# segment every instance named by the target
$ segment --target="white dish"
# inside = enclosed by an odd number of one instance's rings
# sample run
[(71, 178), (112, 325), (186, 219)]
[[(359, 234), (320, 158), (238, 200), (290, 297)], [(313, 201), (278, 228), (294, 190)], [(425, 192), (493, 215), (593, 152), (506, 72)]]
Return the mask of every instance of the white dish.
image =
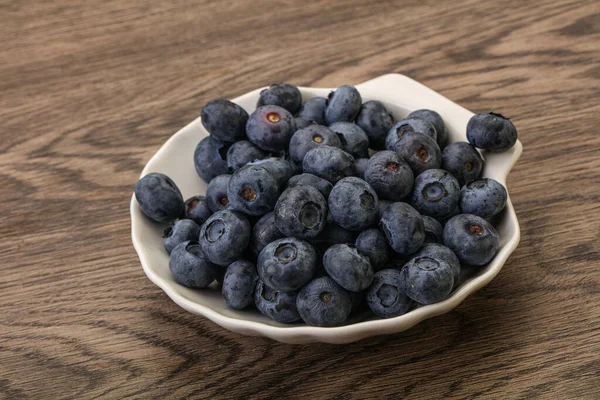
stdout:
[[(235, 311), (227, 307), (221, 297), (220, 291), (213, 287), (203, 290), (194, 290), (178, 285), (171, 275), (168, 265), (168, 255), (164, 249), (162, 239), (163, 225), (154, 223), (143, 215), (133, 195), (130, 207), (132, 227), (132, 239), (144, 271), (151, 281), (161, 288), (170, 298), (187, 311), (206, 317), (224, 328), (245, 335), (264, 336), (286, 343), (324, 342), (341, 344), (355, 341), (371, 336), (394, 333), (406, 330), (425, 319), (448, 312), (462, 302), (466, 297), (489, 283), (500, 271), (507, 258), (516, 248), (520, 239), (520, 231), (518, 221), (510, 199), (496, 226), (500, 236), (500, 250), (491, 263), (467, 279), (445, 301), (417, 308), (404, 315), (389, 319), (369, 319), (334, 328), (311, 327), (300, 323), (291, 325), (280, 324), (254, 310)], [(424, 108), (432, 109), (441, 114), (448, 129), (451, 142), (466, 140), (466, 125), (473, 113), (410, 78), (396, 74), (390, 74), (356, 85), (364, 100), (381, 100), (399, 120), (413, 110)], [(198, 118), (171, 137), (148, 162), (140, 176), (153, 172), (161, 172), (172, 178), (180, 189), (185, 199), (195, 195), (205, 193), (206, 185), (196, 174), (193, 162), (193, 155), (196, 145), (207, 133)], [(507, 152), (498, 154), (484, 153), (485, 165), (483, 176), (493, 178), (505, 185), (507, 176), (522, 153), (522, 145), (518, 140), (514, 147)], [(249, 112), (253, 111), (260, 93), (259, 89), (232, 100)], [(327, 96), (332, 89), (300, 87), (304, 100), (316, 96)]]

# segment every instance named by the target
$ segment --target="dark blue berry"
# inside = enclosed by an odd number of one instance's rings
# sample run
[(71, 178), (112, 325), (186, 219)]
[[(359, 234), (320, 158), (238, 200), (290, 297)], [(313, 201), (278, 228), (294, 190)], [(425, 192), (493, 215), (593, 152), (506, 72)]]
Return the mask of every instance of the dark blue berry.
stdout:
[(389, 261), (389, 249), (388, 244), (384, 235), (378, 228), (371, 228), (361, 232), (355, 242), (356, 248), (360, 253), (368, 257), (373, 268), (376, 271), (382, 268)]
[(362, 99), (360, 94), (354, 86), (346, 85), (340, 87), (329, 94), (325, 111), (325, 119), (328, 125), (341, 121), (353, 122), (358, 114), (362, 103)]
[(425, 257), (432, 258), (437, 260), (440, 259), (446, 262), (452, 268), (453, 274), (454, 284), (457, 285), (461, 271), (461, 267), (460, 262), (452, 250), (445, 246), (441, 244), (433, 243), (425, 243), (421, 249), (416, 253), (415, 252), (414, 257)]
[(212, 215), (212, 212), (208, 206), (205, 196), (198, 195), (192, 197), (185, 201), (185, 219), (189, 219), (193, 221), (200, 226)]
[(383, 213), (387, 208), (388, 206), (392, 204), (392, 202), (388, 200), (383, 199), (379, 199), (379, 204), (377, 216), (377, 220), (380, 220), (383, 215)]
[(413, 189), (411, 203), (414, 208), (422, 214), (437, 218), (445, 218), (455, 209), (460, 197), (460, 186), (454, 176), (447, 171), (439, 169), (430, 169), (423, 172), (416, 177)]
[(169, 268), (177, 283), (184, 286), (194, 288), (204, 288), (208, 286), (215, 280), (216, 272), (219, 268), (210, 262), (203, 253), (197, 241), (187, 241), (176, 246), (171, 253), (169, 260)]
[(224, 143), (215, 139), (210, 136), (208, 136), (199, 142), (194, 153), (194, 161), (196, 172), (204, 181), (208, 183), (215, 177), (229, 172), (227, 164), (226, 157), (229, 148), (229, 144)]
[(246, 165), (233, 174), (229, 182), (227, 194), (230, 202), (231, 208), (249, 215), (256, 216), (260, 216), (272, 211), (279, 196), (279, 187), (274, 177), (265, 169), (259, 166), (253, 165)]
[(208, 259), (218, 265), (227, 266), (241, 257), (249, 243), (251, 232), (251, 226), (247, 218), (242, 214), (236, 211), (226, 209), (214, 213), (205, 223), (201, 228), (199, 241), (203, 251)]
[(510, 120), (502, 115), (497, 113), (489, 112), (491, 113), (476, 114), (470, 119), (467, 125), (467, 140), (476, 147), (494, 152), (503, 152), (513, 147), (517, 139), (517, 130)]
[(355, 160), (355, 173), (354, 175), (359, 178), (365, 180), (365, 173), (368, 165), (369, 159), (367, 158), (359, 158)]
[(379, 151), (370, 158), (364, 175), (365, 179), (376, 192), (380, 198), (396, 201), (401, 200), (410, 194), (413, 186), (414, 176), (410, 167), (398, 154), (393, 151)]
[(373, 276), (373, 270), (369, 258), (359, 252), (355, 246), (346, 244), (337, 244), (330, 247), (325, 253), (323, 257), (323, 265), (329, 276), (345, 289), (354, 292), (359, 292), (367, 288), (371, 283)]
[(394, 119), (393, 117), (382, 103), (378, 101), (372, 100), (362, 104), (358, 115), (356, 118), (356, 124), (362, 128), (369, 139), (370, 147), (379, 150), (384, 149), (386, 137), (389, 131), (394, 124)]
[(504, 186), (496, 180), (489, 178), (483, 178), (469, 183), (462, 188), (460, 198), (460, 207), (462, 212), (468, 214), (473, 214), (486, 219), (498, 214), (503, 210), (506, 204), (508, 195)]
[(442, 243), (443, 226), (439, 221), (434, 218), (430, 217), (431, 216), (422, 215), (423, 221), (424, 222), (425, 238), (424, 243)]
[(279, 198), (275, 206), (275, 222), (279, 230), (287, 236), (292, 236), (304, 239), (314, 238), (323, 230), (326, 224), (327, 214), (327, 203), (324, 197), (316, 188), (306, 185), (296, 185), (285, 190)]
[(339, 136), (340, 146), (342, 149), (356, 158), (368, 158), (369, 140), (364, 130), (357, 125), (350, 122), (337, 122), (330, 125), (329, 129)]
[(324, 126), (313, 124), (308, 127), (295, 132), (291, 139), (289, 147), (289, 153), (293, 161), (300, 164), (303, 160), (306, 153), (312, 149), (321, 146), (326, 146), (341, 147), (341, 142), (337, 135), (326, 127)]
[(287, 187), (293, 187), (297, 185), (308, 185), (313, 187), (317, 189), (323, 196), (326, 200), (328, 198), (333, 186), (329, 181), (308, 173), (304, 173), (302, 174), (293, 176), (287, 183)]
[(351, 155), (337, 147), (327, 146), (319, 146), (306, 153), (303, 162), (303, 171), (323, 178), (334, 184), (343, 178), (354, 175), (354, 159)]
[(435, 128), (437, 136), (437, 143), (442, 150), (448, 143), (449, 139), (447, 130), (443, 119), (440, 114), (432, 110), (424, 109), (412, 111), (408, 116), (408, 118), (420, 118), (432, 124)]
[(272, 289), (267, 286), (259, 279), (256, 286), (255, 296), (254, 297), (255, 305), (262, 314), (278, 322), (285, 323), (290, 323), (295, 322), (301, 319), (296, 306), (297, 295), (297, 291), (288, 292), (284, 292)]
[(294, 118), (295, 131), (306, 128), (316, 123), (313, 122), (313, 121), (298, 117)]
[(316, 273), (318, 265), (317, 255), (313, 247), (306, 241), (292, 237), (287, 237), (276, 240), (268, 244), (259, 254), (257, 265), (258, 273), (262, 281), (268, 286), (274, 289), (282, 291), (291, 291), (299, 289), (310, 281)]
[(409, 311), (413, 302), (406, 294), (406, 284), (402, 273), (396, 269), (384, 269), (374, 274), (373, 281), (370, 287), (365, 291), (365, 299), (370, 309), (378, 316), (384, 318), (390, 318), (402, 315)]
[(182, 219), (174, 222), (164, 230), (163, 241), (166, 251), (170, 254), (175, 247), (181, 243), (189, 241), (197, 241), (200, 232), (200, 228), (194, 221), (187, 219)]
[(452, 290), (454, 283), (453, 272), (450, 266), (444, 260), (425, 257), (415, 257), (408, 262), (401, 270), (405, 280), (406, 286), (406, 294), (412, 299), (420, 304), (432, 304), (446, 299)]
[(252, 161), (259, 160), (266, 158), (268, 154), (264, 151), (255, 146), (250, 141), (244, 140), (232, 144), (228, 151), (226, 156), (228, 168), (230, 172), (234, 172)]
[(268, 105), (275, 105), (284, 108), (292, 114), (296, 114), (300, 109), (302, 102), (302, 94), (296, 86), (289, 84), (284, 83), (280, 84), (274, 84), (260, 92), (260, 96), (257, 103), (257, 107)]
[(324, 116), (327, 100), (326, 98), (322, 97), (314, 97), (304, 102), (299, 111), (298, 116), (299, 117), (306, 120), (312, 121), (317, 124), (326, 125), (325, 116)]
[(328, 199), (329, 210), (334, 221), (341, 226), (346, 229), (354, 231), (360, 231), (368, 228), (376, 222), (379, 204), (378, 197), (374, 190), (364, 180), (354, 177), (349, 177), (341, 180), (335, 185)]
[(423, 134), (415, 132), (406, 132), (387, 150), (392, 150), (399, 154), (408, 164), (411, 168), (415, 176), (428, 169), (440, 168), (441, 164), (441, 152), (435, 140)]
[(185, 208), (182, 195), (175, 183), (166, 175), (159, 173), (151, 173), (141, 178), (137, 183), (135, 187), (135, 196), (142, 212), (149, 218), (156, 222), (164, 223), (173, 221), (183, 215)]
[(316, 278), (299, 291), (296, 302), (298, 311), (303, 321), (307, 324), (313, 326), (320, 326), (327, 327), (341, 325), (348, 317), (352, 308), (352, 302), (350, 294), (329, 277), (325, 276)]
[(484, 163), (483, 159), (477, 149), (468, 142), (455, 142), (448, 145), (444, 150), (442, 154), (442, 168), (448, 171), (454, 175), (461, 186), (476, 179), (478, 179), (482, 171)]
[(400, 202), (390, 204), (383, 213), (380, 223), (380, 227), (392, 249), (401, 255), (405, 255), (415, 252), (422, 246), (425, 237), (423, 220), (420, 214), (408, 204)]
[(286, 184), (289, 179), (294, 175), (294, 170), (292, 165), (286, 159), (279, 157), (270, 157), (265, 159), (255, 161), (248, 164), (248, 165), (257, 166), (261, 167), (267, 170), (276, 180), (279, 188), (283, 188)]
[(249, 307), (254, 301), (254, 294), (258, 277), (255, 265), (251, 262), (244, 260), (238, 260), (229, 265), (226, 270), (222, 287), (222, 295), (227, 305), (234, 309), (240, 310)]
[(463, 264), (478, 266), (486, 265), (497, 253), (499, 249), (499, 235), (495, 228), (483, 218), (470, 214), (460, 214), (451, 218), (445, 225), (443, 235), (444, 244), (452, 250)]
[(228, 196), (228, 185), (231, 177), (228, 173), (214, 177), (209, 183), (206, 190), (207, 204), (210, 209), (213, 213), (217, 211), (222, 210), (228, 207), (230, 202)]
[(389, 130), (385, 140), (385, 146), (389, 151), (393, 148), (395, 143), (406, 133), (420, 133), (431, 138), (435, 143), (437, 136), (436, 128), (429, 122), (421, 118), (412, 118), (407, 118), (399, 121)]
[(280, 107), (272, 105), (258, 107), (249, 117), (246, 127), (246, 133), (250, 141), (255, 145), (263, 150), (276, 152), (287, 150), (289, 145), (290, 140), (295, 130), (295, 125), (293, 116), (286, 110)]
[(201, 114), (201, 120), (204, 127), (210, 134), (214, 138), (224, 142), (233, 142), (245, 139), (245, 129), (248, 118), (248, 113), (240, 106), (230, 101), (222, 99), (218, 99), (208, 102), (203, 108)]
[(285, 237), (285, 236), (277, 227), (275, 223), (275, 216), (274, 212), (270, 212), (261, 217), (260, 219), (253, 227), (252, 236), (250, 244), (250, 248), (256, 256), (258, 255), (266, 245), (278, 239)]

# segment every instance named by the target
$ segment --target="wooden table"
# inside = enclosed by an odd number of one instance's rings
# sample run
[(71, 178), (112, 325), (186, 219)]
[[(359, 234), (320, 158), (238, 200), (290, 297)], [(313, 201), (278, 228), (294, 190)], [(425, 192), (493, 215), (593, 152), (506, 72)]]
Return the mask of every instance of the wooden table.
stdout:
[[(0, 5), (0, 174), (2, 178), (0, 240), (0, 398), (35, 398), (384, 398), (599, 399), (600, 389), (600, 1), (337, 1), (283, 2), (245, 1), (59, 1), (1, 0)], [(388, 72), (403, 72), (473, 111), (498, 110), (513, 118), (526, 151), (509, 178), (509, 189), (521, 223), (522, 241), (497, 278), (451, 313), (429, 320), (402, 334), (374, 338), (343, 346), (320, 344), (293, 346), (231, 333), (174, 305), (143, 273), (130, 241), (129, 198), (143, 165), (170, 135), (199, 115), (202, 104), (215, 97), (231, 98), (266, 84), (284, 81), (306, 86), (333, 86), (358, 83)]]

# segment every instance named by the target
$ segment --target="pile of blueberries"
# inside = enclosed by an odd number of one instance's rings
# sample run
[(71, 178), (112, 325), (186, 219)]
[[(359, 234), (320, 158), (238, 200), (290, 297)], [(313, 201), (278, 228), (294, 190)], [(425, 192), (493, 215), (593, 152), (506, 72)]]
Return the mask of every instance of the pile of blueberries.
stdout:
[(209, 135), (198, 144), (193, 158), (198, 176), (208, 183), (206, 196), (195, 196), (185, 201), (175, 183), (162, 173), (150, 173), (138, 181), (134, 192), (143, 214), (159, 223), (170, 223), (164, 234), (164, 247), (170, 254), (169, 267), (177, 283), (192, 288), (205, 288), (217, 280), (226, 304), (235, 310), (254, 306), (267, 317), (286, 324), (302, 320), (311, 326), (335, 326), (343, 324), (351, 314), (367, 308), (381, 318), (400, 316), (416, 306), (435, 303), (446, 299), (458, 283), (462, 266), (484, 267), (499, 251), (499, 236), (490, 219), (504, 209), (508, 197), (505, 187), (493, 179), (480, 178), (484, 162), (478, 148), (493, 152), (507, 151), (518, 139), (514, 125), (499, 113), (474, 114), (467, 126), (467, 142), (448, 143), (448, 134), (442, 118), (436, 111), (421, 109), (396, 122), (383, 103), (373, 100), (364, 102), (357, 88), (345, 84), (325, 97), (314, 97), (303, 102), (297, 86), (279, 83), (261, 91), (256, 110), (249, 115), (242, 107), (227, 100), (212, 100), (202, 109), (201, 120)]

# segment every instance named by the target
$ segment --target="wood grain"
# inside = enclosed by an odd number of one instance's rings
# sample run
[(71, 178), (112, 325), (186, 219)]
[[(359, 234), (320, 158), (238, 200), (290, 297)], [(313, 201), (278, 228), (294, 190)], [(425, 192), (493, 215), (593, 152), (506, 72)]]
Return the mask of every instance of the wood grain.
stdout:
[[(307, 398), (600, 399), (600, 27), (600, 1), (352, 1), (138, 1), (130, 0), (58, 1), (0, 0), (0, 173), (3, 183), (0, 193), (0, 398), (108, 399), (113, 398)], [(216, 97), (231, 98), (269, 83), (284, 81), (311, 87), (357, 83), (388, 72), (405, 73), (473, 111), (497, 110), (513, 118), (526, 151), (509, 178), (509, 189), (523, 229), (521, 244), (495, 280), (450, 313), (425, 322), (404, 333), (365, 340), (351, 345), (283, 345), (267, 339), (241, 337), (180, 309), (146, 278), (130, 242), (128, 200), (143, 165), (169, 136), (197, 116), (204, 102)]]

